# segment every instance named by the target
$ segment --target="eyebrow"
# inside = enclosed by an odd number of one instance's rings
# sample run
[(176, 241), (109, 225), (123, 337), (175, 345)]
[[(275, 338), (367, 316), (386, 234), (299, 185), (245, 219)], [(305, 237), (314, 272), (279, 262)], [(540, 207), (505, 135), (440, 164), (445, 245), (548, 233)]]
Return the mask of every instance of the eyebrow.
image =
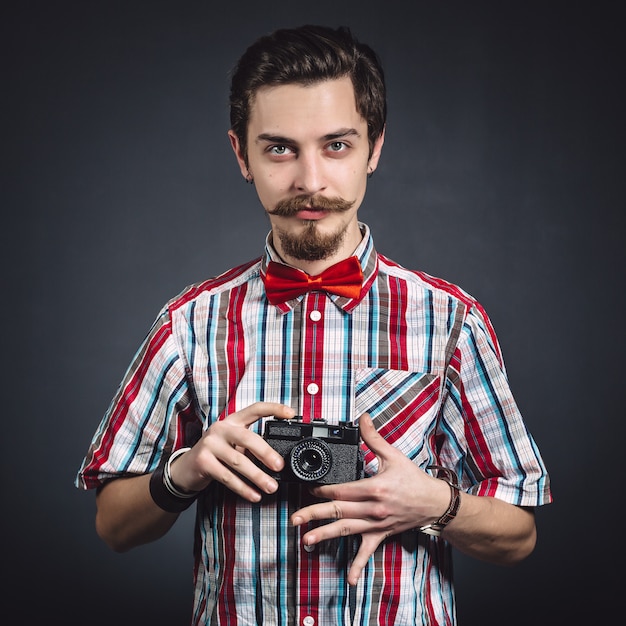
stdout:
[[(329, 133), (320, 138), (324, 141), (331, 141), (351, 136), (361, 137), (360, 133), (355, 128), (343, 128), (331, 133)], [(267, 142), (281, 144), (294, 144), (299, 143), (295, 140), (284, 136), (276, 135), (272, 135), (268, 133), (261, 133), (256, 137), (256, 142)]]

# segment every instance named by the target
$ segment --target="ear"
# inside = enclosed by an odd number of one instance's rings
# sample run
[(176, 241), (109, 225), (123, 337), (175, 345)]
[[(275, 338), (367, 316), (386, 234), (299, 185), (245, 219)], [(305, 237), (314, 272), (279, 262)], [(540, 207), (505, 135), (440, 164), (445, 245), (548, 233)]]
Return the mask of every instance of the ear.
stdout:
[(381, 133), (375, 142), (373, 147), (372, 154), (368, 162), (368, 172), (373, 173), (377, 168), (385, 138), (385, 133), (386, 127), (384, 127)]
[(237, 159), (240, 169), (242, 176), (246, 179), (250, 178), (250, 173), (247, 164), (246, 159), (243, 153), (239, 139), (233, 130), (229, 130), (228, 135), (231, 145)]

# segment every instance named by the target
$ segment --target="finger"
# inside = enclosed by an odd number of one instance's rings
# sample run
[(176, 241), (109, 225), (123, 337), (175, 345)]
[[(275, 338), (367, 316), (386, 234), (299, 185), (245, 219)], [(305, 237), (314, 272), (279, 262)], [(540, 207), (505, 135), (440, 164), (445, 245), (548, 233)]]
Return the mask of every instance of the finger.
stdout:
[(302, 537), (302, 543), (307, 546), (313, 546), (329, 540), (352, 535), (357, 535), (365, 533), (370, 526), (363, 519), (351, 519), (340, 520), (321, 525), (314, 528), (305, 533)]
[(246, 428), (228, 420), (222, 420), (215, 423), (206, 431), (201, 442), (194, 447), (193, 452), (196, 458), (194, 465), (202, 480), (217, 480), (233, 491), (250, 500), (257, 501), (261, 498), (259, 493), (252, 496), (255, 487), (266, 493), (274, 493), (279, 485), (252, 456), (252, 452), (263, 461), (270, 470), (279, 471), (284, 464), (282, 457), (267, 444), (262, 437)]
[[(215, 433), (221, 432), (225, 440), (234, 448), (243, 454), (247, 450), (255, 457), (271, 470), (276, 471), (282, 470), (284, 463), (283, 458), (261, 437), (248, 428), (261, 417), (273, 416), (277, 418), (288, 419), (295, 417), (294, 409), (284, 404), (267, 402), (257, 402), (241, 410), (231, 414), (212, 425), (211, 430)], [(240, 428), (229, 428), (233, 425)]]
[(340, 520), (346, 515), (342, 509), (342, 503), (335, 501), (330, 501), (315, 504), (304, 507), (294, 513), (291, 517), (291, 521), (294, 526), (298, 526), (312, 521), (327, 520)]
[(360, 577), (369, 560), (379, 546), (386, 539), (386, 534), (369, 534), (363, 536), (361, 544), (348, 573), (348, 584), (355, 587)]
[[(215, 437), (212, 441), (210, 447), (199, 451), (201, 467), (203, 468), (203, 473), (224, 484), (234, 490), (240, 489), (242, 483), (250, 482), (266, 493), (273, 493), (278, 487), (278, 483), (244, 453), (230, 445), (228, 441)], [(273, 457), (269, 459), (268, 464), (273, 462), (277, 465), (282, 464), (282, 457), (269, 448), (278, 459)], [(264, 445), (267, 444), (257, 435), (253, 433), (248, 433)], [(237, 488), (233, 489), (232, 485), (237, 485)]]
[[(284, 466), (284, 459), (275, 449), (271, 447), (263, 437), (245, 428), (238, 428), (235, 432), (231, 432), (229, 442), (230, 446), (226, 451), (227, 457), (236, 461), (240, 461), (243, 467), (250, 469), (251, 465), (258, 468), (256, 461), (250, 461), (251, 458), (257, 459), (269, 470), (277, 472), (282, 470)], [(229, 465), (233, 466), (233, 462), (228, 462)], [(238, 456), (234, 455), (235, 452)]]
[[(348, 583), (351, 585), (356, 585), (361, 575), (369, 560), (379, 546), (389, 535), (387, 531), (372, 532), (368, 532), (364, 529), (359, 528), (361, 520), (344, 520), (335, 522), (321, 526), (306, 533), (302, 539), (303, 544), (307, 546), (313, 546), (329, 539), (352, 535), (362, 535), (361, 543), (348, 573)], [(348, 524), (353, 523), (353, 528)]]
[(254, 423), (260, 418), (272, 416), (279, 418), (292, 419), (295, 415), (294, 409), (284, 404), (269, 402), (256, 402), (241, 410), (227, 416), (225, 419), (238, 423), (247, 427)]
[(244, 478), (244, 475), (235, 471), (226, 463), (213, 456), (205, 468), (208, 476), (213, 480), (222, 484), (231, 491), (251, 502), (259, 502), (262, 498), (262, 492), (268, 493), (272, 493), (278, 488), (278, 484), (270, 477), (259, 469), (255, 467), (251, 472), (251, 478)]
[(321, 499), (357, 502), (371, 500), (373, 496), (372, 487), (375, 483), (375, 477), (342, 483), (316, 486), (309, 489), (313, 495)]
[(224, 471), (219, 481), (228, 489), (250, 502), (257, 503), (261, 501), (263, 497), (263, 493), (270, 494), (277, 490), (278, 485), (274, 481), (271, 485), (269, 481), (274, 480), (263, 473), (264, 478), (259, 479), (258, 482), (248, 482), (234, 472)]

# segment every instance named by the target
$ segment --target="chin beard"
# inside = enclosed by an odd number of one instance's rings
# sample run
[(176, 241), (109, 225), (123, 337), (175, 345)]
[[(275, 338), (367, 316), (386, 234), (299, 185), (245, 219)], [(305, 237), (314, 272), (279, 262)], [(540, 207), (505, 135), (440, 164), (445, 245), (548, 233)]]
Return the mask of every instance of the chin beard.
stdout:
[(342, 229), (337, 232), (326, 235), (323, 235), (318, 232), (316, 221), (307, 221), (304, 232), (296, 235), (278, 229), (278, 237), (280, 241), (283, 253), (287, 256), (298, 260), (309, 261), (317, 261), (325, 259), (333, 255), (339, 248), (345, 238), (346, 228)]

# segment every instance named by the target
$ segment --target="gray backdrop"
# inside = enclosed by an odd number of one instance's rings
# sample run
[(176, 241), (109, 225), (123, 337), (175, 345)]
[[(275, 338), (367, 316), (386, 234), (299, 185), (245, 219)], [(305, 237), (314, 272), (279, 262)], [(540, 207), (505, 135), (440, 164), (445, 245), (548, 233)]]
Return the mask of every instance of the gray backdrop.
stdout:
[(2, 589), (4, 611), (18, 611), (11, 624), (59, 623), (69, 626), (188, 624), (191, 605), (192, 514), (188, 511), (165, 539), (122, 555), (112, 553), (94, 534), (94, 494), (77, 491), (72, 484), (80, 461), (128, 363), (162, 304), (186, 286), (260, 254), (268, 224), (251, 186), (244, 185), (228, 143), (228, 72), (243, 49), (261, 33), (306, 22), (348, 25), (379, 52), (386, 68), (389, 88), (389, 125), (382, 160), (360, 215), (372, 227), (378, 249), (399, 262), (460, 284), (484, 304), (499, 335), (514, 392), (551, 473), (556, 503), (538, 511), (539, 541), (535, 553), (517, 568), (503, 569), (457, 556), (458, 612), (462, 625), (600, 624), (619, 608), (624, 548), (622, 520), (616, 512), (624, 496), (620, 454), (624, 415), (620, 363), (624, 353), (624, 167), (623, 30), (617, 2), (415, 2), (385, 1), (244, 2), (18, 2), (1, 19), (4, 70), (2, 106), (3, 313), (2, 566), (8, 579)]

